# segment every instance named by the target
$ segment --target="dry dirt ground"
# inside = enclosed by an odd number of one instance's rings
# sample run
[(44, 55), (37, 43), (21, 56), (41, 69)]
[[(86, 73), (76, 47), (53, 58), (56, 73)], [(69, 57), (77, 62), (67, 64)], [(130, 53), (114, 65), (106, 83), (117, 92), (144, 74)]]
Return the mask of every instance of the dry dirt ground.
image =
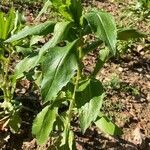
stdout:
[[(124, 133), (121, 137), (114, 137), (104, 134), (93, 125), (83, 136), (78, 127), (74, 127), (74, 130), (76, 138), (76, 145), (78, 150), (98, 150), (102, 149), (115, 150), (150, 150), (150, 38), (148, 38), (135, 41), (131, 41), (123, 45), (123, 43), (118, 44), (118, 49), (122, 50), (117, 58), (113, 58), (105, 64), (104, 68), (98, 74), (97, 78), (103, 82), (106, 89), (107, 96), (105, 99), (103, 106), (103, 110), (108, 117), (113, 121), (120, 127), (121, 127)], [(84, 4), (89, 10), (89, 7), (94, 6), (105, 10), (111, 13), (115, 17), (118, 27), (133, 27), (141, 31), (145, 32), (150, 33), (150, 18), (146, 17), (140, 12), (134, 12), (134, 1), (124, 0), (126, 1), (111, 1), (101, 0), (92, 2), (86, 0)], [(0, 134), (0, 143), (1, 149), (15, 149), (33, 150), (40, 149), (47, 149), (51, 142), (48, 142), (46, 146), (41, 148), (37, 146), (35, 140), (30, 133), (31, 129), (31, 126), (29, 118), (32, 120), (33, 112), (24, 112), (22, 115), (24, 119), (24, 123), (22, 125), (22, 130), (20, 134), (14, 135), (8, 132), (4, 132)], [(85, 59), (85, 64), (87, 73), (89, 73), (95, 61), (96, 53), (90, 54)], [(39, 107), (40, 110), (40, 105), (36, 103), (36, 95), (32, 94), (26, 94), (25, 100), (28, 99), (28, 106), (30, 105), (30, 99), (35, 99), (35, 100), (31, 105), (35, 107), (35, 108)]]

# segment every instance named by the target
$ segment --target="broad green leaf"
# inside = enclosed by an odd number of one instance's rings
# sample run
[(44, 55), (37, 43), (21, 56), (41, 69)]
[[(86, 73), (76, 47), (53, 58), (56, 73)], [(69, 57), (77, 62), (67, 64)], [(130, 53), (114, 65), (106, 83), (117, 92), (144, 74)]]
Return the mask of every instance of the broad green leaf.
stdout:
[(7, 40), (4, 42), (13, 42), (19, 40), (28, 36), (35, 35), (47, 35), (49, 33), (53, 32), (54, 27), (55, 23), (51, 21), (46, 21), (48, 22), (43, 23), (33, 26), (27, 26), (19, 32), (11, 37)]
[(77, 89), (76, 96), (76, 103), (77, 107), (79, 110), (79, 114), (80, 126), (83, 133), (84, 133), (89, 126), (90, 126), (91, 122), (95, 121), (99, 113), (100, 109), (101, 108), (103, 99), (105, 95), (103, 91), (103, 88), (101, 82), (97, 80), (92, 79), (90, 82), (88, 80), (86, 81), (90, 83), (89, 84), (83, 83), (85, 87), (84, 88), (80, 88), (81, 86), (83, 87), (83, 85), (80, 85), (78, 89), (85, 89), (83, 90), (78, 92), (78, 90)]
[(89, 103), (87, 103), (81, 108), (79, 116), (80, 122), (80, 126), (83, 133), (85, 132), (87, 128), (91, 125), (92, 122), (96, 120), (97, 117), (99, 112), (102, 105), (103, 100), (105, 95), (103, 94), (97, 97), (92, 98)]
[(106, 133), (112, 135), (116, 136), (117, 135), (121, 135), (122, 134), (122, 130), (116, 125), (110, 121), (107, 117), (104, 116), (102, 117), (95, 122), (95, 123), (98, 128), (101, 128), (99, 129)]
[(95, 33), (96, 36), (106, 43), (106, 44), (109, 48), (112, 54), (113, 52), (114, 56), (116, 52), (117, 33), (117, 31), (115, 22), (112, 16), (109, 14), (108, 13), (96, 10), (95, 10), (91, 12), (86, 15), (85, 14), (85, 18), (86, 18), (88, 23), (91, 28), (92, 32)]
[(134, 29), (123, 29), (118, 31), (118, 35), (116, 36), (118, 36), (118, 40), (125, 40), (126, 41), (130, 39), (133, 39), (145, 37), (148, 36), (146, 34), (138, 31)]
[(68, 83), (75, 73), (75, 72), (77, 69), (77, 62), (76, 57), (73, 51), (76, 45), (77, 41), (73, 41), (75, 42), (69, 43), (64, 47), (55, 47), (48, 52), (44, 59), (43, 65), (42, 70), (43, 68), (43, 79), (41, 84), (41, 88), (42, 96), (44, 100), (44, 102), (52, 100), (56, 98), (58, 92)]
[(89, 79), (79, 82), (79, 85), (77, 89), (75, 101), (78, 109), (79, 108), (80, 108), (90, 101), (93, 97), (97, 97), (101, 95), (104, 91), (103, 92), (103, 87), (100, 81), (95, 79)]
[(57, 114), (58, 109), (56, 108), (50, 108), (50, 106), (47, 106), (38, 114), (33, 123), (32, 130), (32, 134), (35, 135), (37, 140), (38, 144), (43, 144), (47, 141), (49, 136), (52, 131), (54, 122), (55, 122)]

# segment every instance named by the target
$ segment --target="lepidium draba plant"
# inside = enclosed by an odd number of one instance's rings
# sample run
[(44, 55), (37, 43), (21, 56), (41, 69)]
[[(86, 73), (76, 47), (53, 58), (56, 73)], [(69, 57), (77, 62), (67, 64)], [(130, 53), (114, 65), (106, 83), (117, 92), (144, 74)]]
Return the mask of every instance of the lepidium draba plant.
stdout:
[[(38, 86), (41, 92), (43, 107), (42, 111), (37, 114), (33, 123), (32, 130), (33, 135), (36, 137), (38, 144), (43, 144), (47, 141), (49, 137), (55, 137), (52, 143), (58, 147), (56, 148), (74, 149), (75, 147), (74, 134), (71, 128), (71, 123), (75, 114), (79, 119), (79, 125), (83, 134), (89, 126), (93, 123), (103, 131), (113, 135), (119, 135), (122, 133), (119, 128), (106, 118), (100, 111), (105, 94), (102, 84), (99, 80), (96, 79), (96, 75), (108, 58), (115, 55), (116, 53), (117, 31), (114, 19), (111, 15), (103, 11), (96, 9), (84, 14), (80, 0), (51, 0), (52, 7), (54, 8), (63, 19), (63, 21), (59, 22), (48, 21), (34, 26), (30, 26), (26, 27), (21, 31), (4, 42), (8, 43), (29, 37), (35, 37), (40, 35), (44, 36), (50, 33), (53, 35), (51, 39), (41, 47), (38, 47), (35, 41), (31, 46), (36, 48), (33, 53), (31, 53), (21, 61), (16, 67), (14, 76), (14, 80), (20, 79), (32, 70), (35, 74), (33, 76), (35, 82)], [(84, 56), (89, 52), (100, 46), (101, 44), (105, 44), (107, 48), (99, 51), (97, 62), (93, 71), (90, 76), (86, 76), (83, 71), (84, 68), (83, 61)], [(88, 39), (88, 35), (91, 35), (96, 38), (92, 41)]]
[(14, 133), (18, 132), (21, 123), (21, 119), (19, 116), (20, 111), (22, 106), (20, 102), (16, 100), (14, 96), (15, 91), (16, 87), (15, 89), (16, 82), (14, 82), (13, 77), (13, 63), (17, 54), (16, 55), (15, 46), (19, 43), (10, 44), (12, 43), (6, 43), (5, 40), (6, 40), (16, 32), (21, 26), (21, 16), (17, 11), (15, 11), (12, 7), (6, 15), (5, 13), (0, 11), (0, 122), (1, 130), (4, 130), (9, 127), (10, 130)]

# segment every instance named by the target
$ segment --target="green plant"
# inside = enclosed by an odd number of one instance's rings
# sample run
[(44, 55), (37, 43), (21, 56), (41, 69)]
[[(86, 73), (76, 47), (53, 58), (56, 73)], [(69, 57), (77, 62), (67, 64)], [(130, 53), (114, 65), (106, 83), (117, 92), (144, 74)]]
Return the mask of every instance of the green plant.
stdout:
[[(33, 123), (32, 132), (36, 137), (39, 144), (44, 144), (50, 136), (55, 138), (53, 142), (58, 148), (73, 149), (74, 145), (74, 134), (71, 128), (71, 122), (75, 114), (78, 116), (82, 132), (84, 133), (89, 126), (94, 123), (102, 130), (112, 135), (119, 135), (123, 132), (119, 128), (107, 119), (100, 111), (105, 93), (101, 82), (96, 79), (96, 75), (110, 57), (116, 55), (117, 29), (113, 17), (107, 13), (96, 9), (84, 14), (80, 0), (51, 0), (51, 4), (53, 8), (63, 18), (63, 22), (57, 22), (49, 21), (33, 26), (26, 27), (22, 30), (4, 42), (7, 43), (13, 43), (19, 40), (32, 37), (43, 36), (53, 33), (53, 35), (51, 39), (40, 48), (36, 42), (37, 40), (30, 45), (30, 48), (34, 51), (30, 52), (16, 67), (13, 77), (14, 84), (19, 79), (29, 74), (32, 75), (32, 78), (38, 86), (41, 92), (43, 107), (42, 111), (37, 115)], [(83, 57), (88, 53), (104, 43), (109, 48), (100, 50), (99, 53), (94, 71), (88, 76), (84, 75), (83, 71), (84, 67), (83, 62)], [(118, 39), (124, 40), (125, 29), (123, 32), (119, 31)], [(93, 41), (89, 40), (88, 35), (92, 35), (96, 39)], [(56, 133), (60, 135), (56, 137)]]
[(119, 78), (116, 74), (113, 74), (110, 80), (107, 82), (105, 84), (106, 89), (110, 89), (109, 88), (116, 90), (114, 89), (120, 89), (121, 87), (121, 82)]
[(139, 96), (140, 94), (140, 92), (138, 88), (134, 86), (130, 85), (128, 85), (124, 84), (123, 86), (122, 84), (122, 90), (126, 92), (128, 92), (135, 96)]
[(15, 88), (14, 84), (15, 84), (12, 79), (12, 76), (13, 72), (11, 71), (12, 65), (13, 57), (15, 57), (14, 45), (8, 44), (10, 43), (5, 43), (5, 40), (9, 38), (12, 34), (13, 35), (16, 30), (18, 26), (19, 20), (18, 21), (19, 15), (19, 14), (12, 9), (7, 13), (9, 14), (5, 14), (2, 12), (0, 12), (0, 57), (0, 93), (1, 91), (0, 100), (0, 123), (3, 129), (4, 128), (7, 126), (9, 126), (11, 131), (13, 132), (17, 132), (20, 126), (20, 122), (21, 120), (19, 116), (20, 107), (21, 105), (19, 102), (15, 101), (14, 96)]
[(138, 9), (142, 9), (142, 8), (146, 9), (150, 9), (150, 0), (138, 0), (137, 3), (136, 8)]

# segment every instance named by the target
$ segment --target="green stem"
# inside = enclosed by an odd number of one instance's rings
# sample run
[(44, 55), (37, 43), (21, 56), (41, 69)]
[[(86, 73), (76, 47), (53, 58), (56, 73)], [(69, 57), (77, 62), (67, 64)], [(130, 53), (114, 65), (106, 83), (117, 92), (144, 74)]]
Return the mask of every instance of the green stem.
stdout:
[[(69, 124), (71, 122), (72, 114), (73, 109), (75, 101), (75, 96), (79, 81), (79, 80), (81, 76), (81, 73), (80, 66), (77, 71), (76, 81), (75, 84), (73, 93), (71, 103), (70, 101), (69, 111), (68, 118)], [(79, 55), (78, 55), (80, 59), (82, 54), (82, 49), (81, 47), (78, 49)]]
[(69, 122), (71, 122), (72, 115), (72, 111), (74, 106), (75, 100), (75, 95), (78, 85), (78, 84), (80, 77), (80, 73), (79, 68), (77, 72), (76, 80), (73, 93), (72, 99), (70, 103), (69, 110), (68, 119), (69, 117)]
[(3, 62), (3, 67), (4, 71), (3, 80), (4, 81), (3, 84), (2, 88), (4, 96), (4, 101), (8, 102), (12, 99), (11, 98), (10, 86), (9, 83), (10, 85), (8, 77), (9, 66), (10, 60), (10, 55), (7, 60), (8, 61)]

